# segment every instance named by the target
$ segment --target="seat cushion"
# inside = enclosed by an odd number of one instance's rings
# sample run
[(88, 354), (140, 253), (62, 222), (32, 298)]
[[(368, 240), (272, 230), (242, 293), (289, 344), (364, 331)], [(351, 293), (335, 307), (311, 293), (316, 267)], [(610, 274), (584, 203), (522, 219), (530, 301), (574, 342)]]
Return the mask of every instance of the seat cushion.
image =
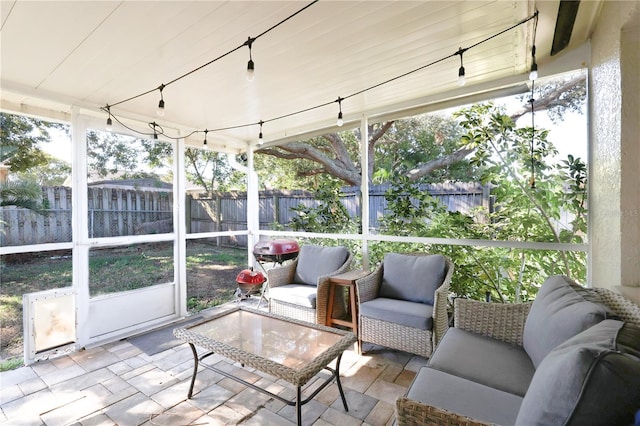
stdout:
[(383, 277), (379, 292), (380, 297), (432, 304), (434, 303), (435, 291), (442, 285), (446, 272), (446, 261), (442, 255), (411, 255), (395, 253), (386, 253), (383, 262)]
[(294, 279), (294, 283), (317, 286), (319, 277), (331, 274), (340, 269), (348, 259), (349, 253), (345, 247), (325, 247), (313, 245), (305, 245), (300, 248)]
[(640, 335), (640, 326), (615, 320), (604, 320), (560, 345), (555, 349), (542, 361), (533, 378), (518, 415), (516, 424), (537, 425), (565, 424), (570, 425), (634, 425), (634, 415), (640, 408)]
[(377, 298), (370, 301), (366, 302), (360, 304), (360, 314), (363, 316), (419, 329), (424, 330), (431, 330), (433, 327), (433, 307), (426, 304), (386, 298)]
[(535, 372), (535, 369), (529, 357), (522, 347), (510, 344), (474, 333), (456, 328), (449, 328), (438, 345), (437, 349), (432, 355), (428, 363), (429, 367), (446, 372), (510, 393), (524, 397)]
[(523, 338), (523, 345), (533, 362), (537, 368), (542, 361), (556, 346), (614, 314), (607, 306), (599, 302), (597, 294), (584, 289), (565, 276), (558, 275), (547, 278), (538, 292), (525, 323)]
[(501, 425), (514, 425), (522, 400), (520, 396), (509, 393), (428, 367), (421, 367), (407, 393), (407, 397), (416, 401), (489, 423), (493, 423)]
[(272, 288), (269, 289), (269, 298), (285, 302), (304, 307), (316, 309), (316, 305), (317, 287), (303, 284), (289, 284)]

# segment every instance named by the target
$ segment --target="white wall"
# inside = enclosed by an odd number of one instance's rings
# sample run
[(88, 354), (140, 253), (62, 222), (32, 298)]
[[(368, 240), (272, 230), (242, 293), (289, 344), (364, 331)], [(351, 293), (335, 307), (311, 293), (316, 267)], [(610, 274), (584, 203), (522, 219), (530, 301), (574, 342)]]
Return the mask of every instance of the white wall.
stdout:
[(638, 2), (606, 1), (603, 5), (596, 29), (591, 40), (592, 52), (590, 75), (591, 157), (590, 231), (591, 247), (590, 283), (596, 287), (614, 288), (618, 286), (625, 286), (625, 292), (640, 301), (640, 207), (640, 124), (639, 87), (640, 49), (638, 43), (640, 20), (640, 7)]

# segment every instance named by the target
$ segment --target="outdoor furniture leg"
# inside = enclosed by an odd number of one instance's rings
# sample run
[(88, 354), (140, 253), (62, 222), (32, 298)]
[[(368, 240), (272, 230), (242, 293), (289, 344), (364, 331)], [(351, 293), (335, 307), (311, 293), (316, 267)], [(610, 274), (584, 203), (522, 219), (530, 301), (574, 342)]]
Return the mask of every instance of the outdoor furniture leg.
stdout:
[(297, 424), (298, 426), (302, 425), (302, 417), (301, 410), (302, 406), (301, 399), (301, 386), (297, 386), (296, 410), (297, 414)]
[(348, 412), (348, 407), (347, 403), (342, 387), (340, 380), (340, 377), (339, 368), (342, 355), (341, 353), (337, 358), (336, 361), (336, 369), (335, 371), (336, 381), (342, 401), (346, 412)]
[(192, 351), (194, 358), (194, 368), (190, 386), (188, 394), (188, 398), (189, 400), (192, 396), (194, 386), (198, 368), (199, 361), (196, 349), (194, 345), (195, 344), (189, 343), (189, 345)]

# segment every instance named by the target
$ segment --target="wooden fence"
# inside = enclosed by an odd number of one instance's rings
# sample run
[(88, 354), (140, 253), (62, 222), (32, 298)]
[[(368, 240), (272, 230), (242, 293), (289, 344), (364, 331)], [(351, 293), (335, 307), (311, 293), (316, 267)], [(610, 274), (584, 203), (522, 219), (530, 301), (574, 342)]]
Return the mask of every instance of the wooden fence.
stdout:
[[(226, 193), (222, 194), (192, 194), (188, 197), (186, 210), (191, 215), (187, 218), (188, 232), (192, 233), (246, 229), (246, 220), (247, 202), (246, 193)], [(308, 207), (316, 207), (319, 203), (314, 197), (314, 192), (297, 190), (291, 191), (260, 191), (259, 196), (259, 220), (261, 229), (290, 229), (286, 226), (296, 214), (292, 208), (302, 204)], [(490, 201), (489, 187), (476, 183), (458, 183), (453, 184), (422, 185), (421, 189), (428, 192), (446, 206), (449, 211), (468, 213), (473, 207), (484, 206), (489, 207)], [(379, 227), (379, 220), (386, 212), (387, 203), (384, 195), (389, 185), (376, 185), (369, 188), (369, 227), (374, 230)], [(343, 188), (342, 201), (351, 217), (358, 217), (361, 211), (360, 192), (358, 187)], [(221, 243), (246, 246), (246, 237), (241, 236), (230, 238), (222, 238)]]
[[(88, 232), (90, 238), (162, 233), (171, 232), (173, 228), (172, 214), (173, 200), (171, 192), (153, 191), (142, 191), (118, 188), (90, 188), (88, 190)], [(37, 214), (29, 210), (6, 206), (0, 210), (0, 244), (4, 246), (65, 242), (72, 241), (72, 210), (71, 189), (66, 187), (43, 187), (42, 191), (45, 204), (48, 208), (46, 214)], [(186, 199), (187, 231), (193, 233), (244, 230), (247, 225), (247, 193), (217, 193), (213, 194), (189, 194)], [(319, 205), (312, 192), (297, 191), (261, 191), (259, 195), (260, 229), (287, 229), (287, 225), (296, 214), (290, 209), (301, 204), (311, 207)], [(489, 206), (489, 189), (478, 184), (440, 184), (421, 187), (438, 199), (451, 211), (468, 212), (471, 208), (482, 205)], [(389, 186), (371, 186), (369, 202), (370, 206), (369, 227), (375, 230), (379, 225), (379, 218), (386, 212), (386, 201), (383, 195)], [(342, 201), (352, 218), (359, 216), (361, 209), (359, 187), (343, 188)], [(220, 238), (218, 242), (224, 245), (246, 246), (246, 236)]]

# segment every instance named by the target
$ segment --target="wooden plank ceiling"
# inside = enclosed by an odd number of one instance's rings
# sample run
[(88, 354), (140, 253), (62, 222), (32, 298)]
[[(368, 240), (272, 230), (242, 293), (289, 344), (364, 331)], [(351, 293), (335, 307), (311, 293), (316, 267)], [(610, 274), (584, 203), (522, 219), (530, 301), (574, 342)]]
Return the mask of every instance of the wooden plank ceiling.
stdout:
[[(321, 1), (313, 4), (270, 31), (266, 31), (311, 3), (300, 1), (0, 1), (1, 53), (0, 72), (3, 110), (66, 116), (73, 104), (106, 121), (107, 115), (99, 109), (109, 104), (115, 117), (137, 119), (131, 126), (147, 133), (145, 122), (157, 121), (173, 136), (197, 130), (237, 127), (208, 133), (209, 144), (226, 150), (245, 149), (247, 144), (256, 143), (261, 119), (265, 141), (273, 143), (288, 137), (334, 126), (338, 111), (337, 98), (346, 98), (341, 104), (346, 123), (356, 123), (364, 112), (380, 113), (417, 106), (433, 98), (461, 95), (513, 76), (525, 81), (532, 60), (530, 55), (534, 26), (533, 20), (464, 52), (467, 85), (462, 89), (457, 86), (459, 55), (443, 60), (460, 49), (472, 46), (532, 15), (536, 9), (540, 11), (536, 39), (538, 63), (542, 66), (550, 59), (559, 1)], [(579, 13), (569, 45), (579, 45), (587, 39), (597, 13), (597, 1)], [(250, 82), (245, 78), (250, 49), (241, 45), (250, 37), (257, 37), (250, 50), (255, 64), (255, 79)], [(165, 116), (156, 116), (160, 84), (167, 84), (162, 93), (165, 101)], [(204, 134), (198, 133), (189, 138), (189, 144), (200, 145)], [(171, 81), (219, 57), (224, 57), (176, 81)], [(147, 91), (151, 93), (118, 103)], [(424, 66), (421, 71), (401, 75)]]

